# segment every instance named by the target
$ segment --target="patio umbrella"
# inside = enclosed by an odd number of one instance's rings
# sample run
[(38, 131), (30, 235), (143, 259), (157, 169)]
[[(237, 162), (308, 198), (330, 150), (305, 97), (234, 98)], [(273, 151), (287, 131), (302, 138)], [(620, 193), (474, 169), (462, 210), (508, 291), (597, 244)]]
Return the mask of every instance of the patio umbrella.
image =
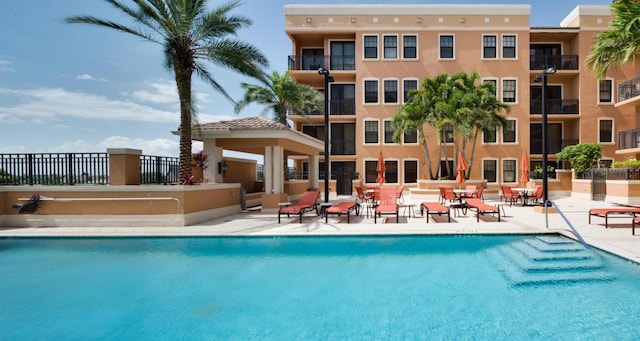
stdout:
[(458, 155), (457, 166), (457, 170), (456, 183), (460, 184), (464, 183), (465, 179), (464, 171), (465, 172), (467, 168), (467, 166), (463, 156), (462, 151), (459, 151)]
[(525, 184), (529, 182), (530, 180), (528, 175), (529, 169), (529, 163), (527, 155), (526, 150), (523, 150), (523, 154), (522, 155), (520, 168), (521, 172), (521, 177), (520, 182), (524, 183)]
[(386, 168), (383, 155), (381, 150), (379, 153), (377, 164), (377, 177), (376, 182), (380, 184), (382, 184), (386, 182), (384, 175)]

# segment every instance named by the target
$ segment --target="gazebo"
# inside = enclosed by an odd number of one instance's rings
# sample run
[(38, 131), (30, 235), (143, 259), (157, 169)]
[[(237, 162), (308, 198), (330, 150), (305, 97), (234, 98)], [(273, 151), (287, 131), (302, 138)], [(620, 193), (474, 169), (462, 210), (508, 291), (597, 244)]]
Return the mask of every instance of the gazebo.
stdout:
[(288, 201), (288, 193), (284, 193), (284, 167), (283, 160), (284, 156), (308, 156), (308, 183), (307, 188), (318, 188), (319, 171), (318, 166), (320, 153), (324, 150), (324, 142), (282, 124), (266, 118), (258, 116), (195, 125), (192, 130), (192, 139), (202, 141), (204, 153), (209, 156), (207, 160), (208, 166), (204, 171), (204, 177), (212, 180), (213, 184), (224, 182), (218, 168), (223, 160), (223, 150), (228, 150), (253, 154), (263, 155), (264, 159), (264, 193), (262, 197), (262, 209), (272, 209), (277, 208), (279, 202)]

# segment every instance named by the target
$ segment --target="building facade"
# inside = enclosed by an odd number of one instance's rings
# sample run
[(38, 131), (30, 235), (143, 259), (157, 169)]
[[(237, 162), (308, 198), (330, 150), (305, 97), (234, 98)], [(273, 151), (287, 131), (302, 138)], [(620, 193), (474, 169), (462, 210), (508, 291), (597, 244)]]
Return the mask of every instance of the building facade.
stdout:
[[(296, 129), (323, 141), (325, 129), (329, 129), (331, 186), (339, 194), (351, 194), (353, 179), (359, 178), (366, 183), (375, 183), (378, 156), (381, 151), (385, 161), (387, 183), (416, 187), (420, 181), (429, 179), (424, 149), (416, 133), (406, 132), (397, 143), (393, 141), (391, 119), (405, 102), (408, 92), (419, 87), (422, 79), (443, 73), (478, 72), (481, 82), (494, 82), (498, 99), (512, 107), (509, 113), (501, 112), (509, 121), (508, 127), (482, 135), (477, 140), (473, 160), (466, 159), (471, 179), (485, 179), (489, 187), (518, 183), (523, 149), (529, 156), (529, 170), (542, 164), (542, 86), (534, 79), (548, 68), (555, 68), (555, 73), (547, 75), (546, 101), (548, 158), (550, 167), (570, 168), (554, 155), (564, 147), (580, 143), (600, 143), (603, 148), (603, 166), (625, 157), (616, 153), (616, 139), (619, 131), (635, 128), (639, 124), (635, 106), (616, 106), (616, 86), (634, 77), (635, 68), (631, 65), (610, 72), (605, 79), (599, 80), (583, 65), (595, 35), (608, 28), (611, 15), (609, 6), (578, 6), (556, 27), (531, 27), (530, 22), (530, 5), (323, 5), (285, 5), (285, 31), (293, 43), (288, 68), (296, 81), (312, 86), (328, 96), (329, 127), (324, 126), (324, 115), (288, 116)], [(432, 171), (440, 178), (455, 178), (455, 171), (450, 168), (455, 157), (451, 145), (442, 150), (438, 132), (432, 126), (425, 126), (426, 143), (432, 164)], [(325, 90), (325, 79), (318, 71), (321, 67), (329, 71), (331, 80)], [(295, 160), (297, 169), (308, 169), (307, 160)], [(451, 139), (446, 127), (442, 139)], [(321, 180), (324, 165), (320, 159)], [(466, 157), (470, 156), (470, 145)]]

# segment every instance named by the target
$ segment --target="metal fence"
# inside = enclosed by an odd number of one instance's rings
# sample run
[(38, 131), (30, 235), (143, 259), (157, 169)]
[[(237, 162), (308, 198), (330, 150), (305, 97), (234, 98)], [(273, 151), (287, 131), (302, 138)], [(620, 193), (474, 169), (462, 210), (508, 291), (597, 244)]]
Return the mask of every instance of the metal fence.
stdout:
[[(35, 153), (19, 154), (0, 154), (0, 185), (70, 185), (83, 184), (104, 185), (109, 183), (109, 157), (107, 153)], [(174, 183), (179, 181), (178, 169), (179, 159), (174, 157), (147, 156), (143, 154), (140, 158), (141, 184), (160, 183)]]
[(584, 179), (591, 180), (593, 177), (592, 172), (596, 171), (605, 173), (606, 180), (640, 180), (640, 169), (614, 168), (597, 168), (599, 169), (588, 170), (588, 171), (576, 173), (576, 179)]

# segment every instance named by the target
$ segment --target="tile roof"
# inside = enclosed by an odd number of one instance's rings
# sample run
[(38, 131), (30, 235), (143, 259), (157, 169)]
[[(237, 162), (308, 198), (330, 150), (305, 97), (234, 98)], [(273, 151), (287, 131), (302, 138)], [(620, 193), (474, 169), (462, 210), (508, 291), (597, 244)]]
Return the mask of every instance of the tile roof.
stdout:
[(255, 117), (250, 117), (224, 121), (213, 122), (201, 124), (194, 126), (194, 129), (200, 129), (203, 131), (236, 131), (259, 130), (292, 130), (288, 126), (266, 118), (259, 116)]

